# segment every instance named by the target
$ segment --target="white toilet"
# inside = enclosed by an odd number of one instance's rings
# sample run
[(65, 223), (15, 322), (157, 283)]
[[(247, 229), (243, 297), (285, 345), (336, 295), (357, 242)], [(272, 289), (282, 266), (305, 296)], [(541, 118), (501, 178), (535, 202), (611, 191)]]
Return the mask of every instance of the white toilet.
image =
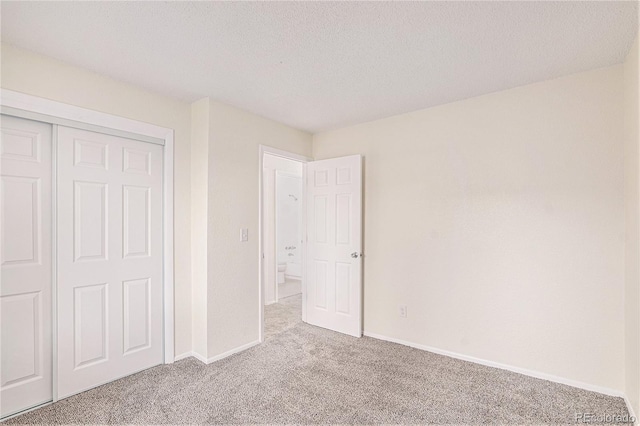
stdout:
[(281, 284), (285, 282), (285, 271), (287, 267), (287, 263), (278, 263), (277, 270), (277, 284)]

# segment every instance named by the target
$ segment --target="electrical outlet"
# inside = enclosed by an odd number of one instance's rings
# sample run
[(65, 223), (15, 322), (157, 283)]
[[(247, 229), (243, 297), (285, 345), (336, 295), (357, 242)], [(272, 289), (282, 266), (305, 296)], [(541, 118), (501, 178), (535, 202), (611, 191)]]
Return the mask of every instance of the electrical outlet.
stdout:
[(243, 242), (247, 242), (248, 240), (248, 228), (241, 228), (241, 237), (240, 241)]
[(405, 305), (400, 305), (399, 308), (399, 316), (405, 318), (407, 317), (407, 306)]

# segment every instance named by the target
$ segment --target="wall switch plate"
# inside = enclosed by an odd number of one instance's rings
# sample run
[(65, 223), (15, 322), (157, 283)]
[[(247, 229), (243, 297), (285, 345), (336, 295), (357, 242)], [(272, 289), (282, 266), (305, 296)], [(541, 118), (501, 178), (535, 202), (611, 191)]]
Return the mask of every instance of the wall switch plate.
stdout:
[(399, 316), (405, 318), (407, 317), (407, 306), (405, 305), (400, 305), (399, 308)]
[(248, 240), (248, 228), (241, 228), (241, 234), (240, 241), (243, 242), (247, 242)]

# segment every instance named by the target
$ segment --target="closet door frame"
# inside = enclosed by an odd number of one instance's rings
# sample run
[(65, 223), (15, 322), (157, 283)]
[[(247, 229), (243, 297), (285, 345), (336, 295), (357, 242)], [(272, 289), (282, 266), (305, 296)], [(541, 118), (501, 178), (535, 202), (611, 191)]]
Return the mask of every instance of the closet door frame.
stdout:
[[(52, 231), (53, 247), (56, 247), (56, 168), (55, 151), (57, 147), (56, 126), (61, 125), (135, 139), (144, 142), (164, 145), (163, 160), (163, 288), (163, 340), (164, 364), (174, 363), (174, 214), (174, 130), (109, 114), (46, 99), (5, 89), (0, 89), (0, 101), (2, 114), (53, 124), (52, 140), (53, 200), (53, 226)], [(56, 276), (56, 254), (54, 249), (52, 260), (53, 265), (52, 278), (52, 306), (53, 380), (53, 402), (58, 401), (57, 388), (57, 341), (56, 330), (57, 326), (56, 307), (57, 303), (56, 292), (57, 287)]]

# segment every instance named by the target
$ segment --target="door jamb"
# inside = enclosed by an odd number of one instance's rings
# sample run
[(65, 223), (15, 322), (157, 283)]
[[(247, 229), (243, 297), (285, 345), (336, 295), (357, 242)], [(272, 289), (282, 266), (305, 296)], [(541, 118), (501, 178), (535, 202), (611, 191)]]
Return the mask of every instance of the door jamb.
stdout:
[[(164, 166), (163, 181), (163, 344), (164, 364), (174, 363), (174, 130), (143, 122), (55, 101), (2, 88), (0, 92), (0, 102), (3, 107), (7, 107), (28, 112), (33, 116), (41, 116), (40, 121), (58, 124), (54, 119), (60, 119), (87, 125), (97, 126), (127, 133), (134, 135), (140, 135), (143, 142), (150, 142), (149, 138), (156, 139), (164, 142), (163, 159)], [(53, 330), (57, 329), (57, 322), (54, 316), (52, 323)], [(57, 286), (54, 275), (53, 280), (53, 287)], [(54, 397), (56, 385), (54, 381)], [(54, 379), (56, 376), (54, 364)], [(56, 298), (52, 297), (54, 304)]]
[(263, 204), (264, 200), (263, 187), (263, 163), (264, 155), (267, 154), (295, 161), (301, 162), (303, 167), (303, 196), (303, 222), (302, 226), (303, 230), (302, 259), (302, 295), (303, 299), (302, 308), (302, 319), (306, 322), (306, 308), (305, 304), (306, 288), (305, 284), (306, 282), (306, 163), (314, 160), (308, 157), (264, 145), (259, 145), (259, 168), (258, 172), (259, 198), (259, 225), (258, 236), (259, 240), (258, 249), (258, 256), (259, 296), (258, 300), (259, 306), (259, 314), (258, 331), (260, 344), (264, 341), (264, 300), (265, 296), (264, 286), (263, 267), (264, 241), (263, 234), (264, 230), (263, 217)]

